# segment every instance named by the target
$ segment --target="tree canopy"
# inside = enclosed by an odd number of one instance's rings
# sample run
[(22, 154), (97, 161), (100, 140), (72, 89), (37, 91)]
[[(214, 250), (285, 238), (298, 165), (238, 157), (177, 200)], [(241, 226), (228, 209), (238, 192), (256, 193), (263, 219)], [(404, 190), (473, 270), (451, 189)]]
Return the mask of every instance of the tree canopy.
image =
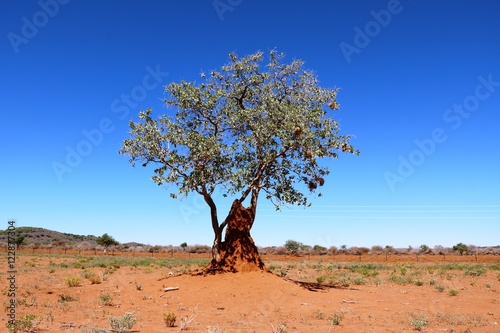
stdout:
[(144, 167), (151, 163), (155, 165), (153, 181), (159, 185), (173, 184), (172, 198), (194, 192), (202, 194), (209, 205), (211, 196), (218, 187), (224, 196), (239, 194), (241, 203), (251, 193), (254, 204), (261, 190), (277, 208), (284, 204), (306, 205), (309, 192), (324, 184), (324, 178), (330, 171), (318, 162), (325, 157), (337, 158), (338, 151), (359, 154), (349, 142), (351, 135), (339, 135), (339, 125), (328, 113), (339, 108), (336, 99), (337, 89), (319, 88), (317, 79), (313, 72), (303, 69), (303, 61), (295, 60), (288, 64), (282, 63), (284, 55), (271, 50), (265, 72), (261, 65), (265, 55), (260, 52), (241, 58), (232, 52), (229, 56), (230, 60), (220, 71), (212, 71), (208, 74), (201, 73), (201, 83), (188, 82), (172, 83), (167, 86), (164, 101), (168, 108), (175, 110), (175, 114), (165, 114), (153, 120), (151, 109), (140, 112), (140, 122), (130, 122), (130, 139), (125, 140), (120, 153), (129, 155), (132, 165), (139, 161)]
[(97, 244), (104, 246), (106, 248), (110, 247), (108, 246), (118, 245), (119, 243), (111, 236), (106, 233), (104, 233), (104, 234), (96, 239)]
[[(324, 183), (329, 171), (327, 166), (319, 162), (326, 158), (337, 158), (339, 152), (359, 154), (350, 143), (351, 136), (340, 134), (339, 123), (328, 113), (339, 108), (336, 99), (337, 89), (321, 88), (313, 72), (303, 69), (303, 61), (295, 60), (288, 64), (283, 62), (284, 55), (271, 50), (266, 66), (262, 66), (264, 55), (261, 51), (241, 58), (234, 53), (229, 54), (229, 62), (218, 71), (213, 69), (209, 74), (201, 73), (200, 83), (182, 81), (166, 85), (164, 102), (168, 108), (168, 113), (153, 119), (151, 108), (140, 112), (138, 122), (130, 122), (130, 138), (125, 140), (120, 153), (128, 155), (133, 166), (138, 162), (145, 167), (152, 163), (155, 167), (152, 179), (158, 185), (174, 185), (170, 195), (174, 198), (195, 192), (201, 195), (210, 208), (212, 226), (215, 236), (212, 261), (206, 271), (263, 269), (264, 265), (260, 258), (250, 233), (256, 214), (258, 198), (261, 193), (278, 209), (284, 204), (309, 205), (308, 196)], [(216, 190), (224, 196), (237, 196), (225, 220), (219, 224), (217, 208), (212, 196)], [(246, 209), (242, 204), (250, 196), (250, 205)], [(225, 238), (222, 242), (222, 232), (226, 228)]]

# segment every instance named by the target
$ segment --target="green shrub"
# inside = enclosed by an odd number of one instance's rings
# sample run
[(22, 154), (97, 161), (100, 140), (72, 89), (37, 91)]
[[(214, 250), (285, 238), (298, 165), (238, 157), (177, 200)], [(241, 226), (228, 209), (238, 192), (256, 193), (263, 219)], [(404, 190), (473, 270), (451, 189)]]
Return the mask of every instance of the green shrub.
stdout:
[(340, 325), (341, 321), (343, 320), (344, 316), (342, 312), (338, 312), (340, 313), (335, 313), (331, 319), (330, 317), (330, 320), (333, 326), (337, 326)]
[(443, 292), (446, 288), (442, 285), (435, 285), (435, 289), (440, 292)]
[(359, 276), (352, 279), (352, 283), (355, 285), (362, 285), (366, 284), (366, 280), (361, 276)]
[(82, 281), (81, 280), (79, 277), (68, 277), (66, 280), (66, 284), (70, 287), (76, 287), (80, 286)]
[(170, 312), (167, 314), (163, 314), (163, 318), (165, 323), (167, 327), (174, 327), (175, 325), (176, 320), (176, 316), (174, 313)]
[(104, 306), (111, 306), (113, 298), (111, 294), (106, 292), (107, 293), (101, 293), (98, 297), (99, 303)]
[(459, 293), (459, 291), (455, 289), (450, 289), (449, 291), (449, 295), (452, 296), (457, 296)]
[(131, 329), (134, 326), (137, 321), (136, 317), (135, 317), (134, 313), (128, 312), (123, 315), (124, 316), (114, 317), (109, 317), (108, 319), (111, 327), (113, 331), (120, 333), (124, 332)]
[(418, 279), (414, 281), (414, 284), (417, 286), (422, 286), (424, 285), (424, 281), (419, 279)]
[(322, 275), (320, 277), (319, 275), (316, 279), (316, 280), (318, 284), (322, 284), (326, 279), (326, 276)]
[(428, 320), (426, 317), (422, 316), (423, 317), (419, 317), (413, 320), (412, 323), (411, 323), (414, 328), (419, 331), (423, 331), (422, 330), (427, 324)]
[(27, 313), (26, 315), (15, 320), (13, 324), (8, 322), (6, 326), (9, 333), (22, 332), (29, 332), (36, 331), (38, 326), (41, 322), (41, 318), (42, 317)]

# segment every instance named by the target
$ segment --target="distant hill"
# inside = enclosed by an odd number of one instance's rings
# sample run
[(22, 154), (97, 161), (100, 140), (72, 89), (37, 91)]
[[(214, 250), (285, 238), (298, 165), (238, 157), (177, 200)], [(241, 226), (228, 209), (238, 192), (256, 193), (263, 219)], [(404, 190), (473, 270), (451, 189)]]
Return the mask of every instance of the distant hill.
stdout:
[[(16, 237), (24, 236), (25, 243), (24, 246), (31, 247), (43, 247), (52, 246), (63, 247), (65, 246), (75, 248), (84, 242), (88, 245), (93, 246), (97, 246), (96, 240), (98, 237), (94, 235), (79, 235), (68, 233), (63, 233), (56, 231), (43, 228), (33, 227), (16, 227)], [(7, 230), (0, 230), (0, 243), (7, 243)], [(143, 246), (144, 244), (133, 242), (124, 244), (124, 246)]]

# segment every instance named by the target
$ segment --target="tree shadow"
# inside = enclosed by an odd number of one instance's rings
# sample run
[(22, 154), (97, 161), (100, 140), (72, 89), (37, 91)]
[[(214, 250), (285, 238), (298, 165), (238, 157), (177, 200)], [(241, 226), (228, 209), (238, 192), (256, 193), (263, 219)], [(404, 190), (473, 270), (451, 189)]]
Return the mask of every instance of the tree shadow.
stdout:
[(327, 283), (325, 284), (321, 284), (313, 282), (307, 282), (295, 280), (288, 278), (284, 278), (285, 281), (288, 281), (298, 285), (305, 289), (310, 290), (308, 291), (316, 292), (325, 291), (331, 289), (352, 290), (359, 290), (355, 288), (345, 287), (341, 285), (337, 284), (331, 284)]

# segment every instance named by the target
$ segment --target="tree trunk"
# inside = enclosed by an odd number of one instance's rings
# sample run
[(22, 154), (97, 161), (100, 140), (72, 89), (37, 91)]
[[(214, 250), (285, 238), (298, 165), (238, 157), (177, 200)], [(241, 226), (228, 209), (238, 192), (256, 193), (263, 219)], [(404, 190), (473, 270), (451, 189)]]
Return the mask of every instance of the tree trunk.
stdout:
[[(204, 269), (202, 273), (230, 272), (239, 272), (260, 271), (265, 270), (265, 266), (260, 257), (256, 246), (250, 234), (250, 230), (255, 217), (254, 212), (252, 208), (244, 208), (239, 200), (235, 200), (226, 219), (219, 229), (215, 236), (214, 246), (212, 251), (213, 258), (209, 265)], [(224, 241), (221, 240), (222, 230), (226, 227)]]

